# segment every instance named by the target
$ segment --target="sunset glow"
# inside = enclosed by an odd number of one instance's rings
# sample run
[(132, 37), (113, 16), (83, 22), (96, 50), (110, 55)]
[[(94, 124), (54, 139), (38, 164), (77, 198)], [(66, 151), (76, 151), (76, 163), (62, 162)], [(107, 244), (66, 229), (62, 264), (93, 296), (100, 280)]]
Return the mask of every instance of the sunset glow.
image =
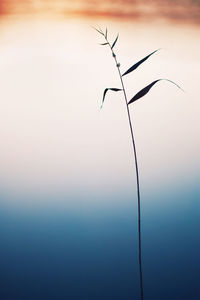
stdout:
[(121, 1), (123, 0), (116, 1), (108, 0), (110, 1), (90, 0), (76, 0), (72, 1), (68, 0), (34, 0), (28, 1), (24, 0), (20, 1), (16, 0), (3, 0), (0, 4), (0, 14), (17, 16), (24, 15), (24, 16), (43, 15), (54, 17), (54, 18), (63, 17), (63, 18), (72, 16), (87, 17), (103, 17), (140, 20), (155, 19), (161, 18), (173, 21), (181, 21), (186, 20), (198, 23), (200, 18), (200, 5), (198, 1), (185, 0), (183, 1), (176, 0), (172, 1), (152, 0), (154, 1)]

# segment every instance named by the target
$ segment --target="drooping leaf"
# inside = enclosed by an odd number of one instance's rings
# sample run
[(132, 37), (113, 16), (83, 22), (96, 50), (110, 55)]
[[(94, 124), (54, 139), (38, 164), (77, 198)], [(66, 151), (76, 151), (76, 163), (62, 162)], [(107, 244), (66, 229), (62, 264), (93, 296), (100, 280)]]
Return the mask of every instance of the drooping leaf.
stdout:
[(139, 99), (147, 94), (149, 91), (158, 81), (165, 80), (170, 82), (177, 86), (177, 87), (183, 91), (183, 89), (174, 82), (168, 79), (159, 79), (152, 82), (152, 83), (148, 85), (137, 93), (128, 103), (128, 105)]
[(106, 43), (102, 43), (99, 45), (108, 45), (110, 43), (107, 42)]
[(170, 82), (175, 85), (181, 90), (184, 92), (185, 92), (179, 85), (172, 81), (168, 79), (163, 78), (165, 79), (161, 79), (159, 80), (164, 80)]
[(116, 38), (111, 47), (111, 49), (113, 49), (118, 39), (119, 35), (119, 33)]
[(106, 94), (108, 91), (109, 90), (117, 92), (117, 91), (121, 91), (123, 89), (115, 88), (107, 88), (104, 90), (102, 103), (101, 107), (102, 109), (105, 98)]
[(135, 64), (125, 72), (122, 76), (126, 75), (131, 72), (137, 68), (138, 68), (138, 66), (144, 62), (152, 55), (159, 50), (161, 49), (158, 49), (154, 51), (145, 57), (141, 60)]

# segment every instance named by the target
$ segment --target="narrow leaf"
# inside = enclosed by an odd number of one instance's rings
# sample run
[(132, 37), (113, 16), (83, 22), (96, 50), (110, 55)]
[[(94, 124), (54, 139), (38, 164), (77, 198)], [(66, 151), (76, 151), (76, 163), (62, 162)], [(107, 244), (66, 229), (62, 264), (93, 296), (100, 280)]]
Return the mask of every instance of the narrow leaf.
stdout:
[(135, 101), (146, 95), (149, 91), (154, 85), (155, 84), (162, 79), (158, 79), (160, 80), (156, 80), (152, 82), (152, 83), (148, 85), (137, 93), (128, 103), (129, 104), (130, 104)]
[(158, 49), (154, 51), (150, 54), (145, 57), (141, 60), (135, 64), (125, 72), (122, 76), (123, 76), (131, 72), (137, 68), (138, 68), (138, 66), (144, 62), (152, 55), (159, 50), (161, 49)]
[(177, 86), (177, 87), (183, 91), (183, 89), (174, 82), (168, 79), (159, 79), (152, 82), (152, 83), (148, 85), (137, 93), (128, 103), (128, 105), (139, 99), (147, 94), (149, 91), (158, 81), (165, 80), (170, 82)]
[(123, 89), (113, 88), (109, 88), (109, 90), (116, 91), (121, 91)]
[(107, 88), (104, 90), (102, 103), (101, 107), (102, 109), (105, 98), (106, 94), (108, 91), (109, 90), (117, 92), (117, 91), (121, 91), (123, 89), (113, 88)]
[(97, 29), (98, 28), (93, 27), (93, 29), (94, 29), (98, 32), (104, 36), (103, 32), (102, 31)]
[(104, 43), (99, 44), (101, 45), (108, 45), (108, 42)]
[(113, 49), (118, 39), (119, 35), (119, 33), (116, 38), (111, 47), (111, 49)]
[(108, 32), (106, 27), (105, 37), (107, 40), (107, 34)]

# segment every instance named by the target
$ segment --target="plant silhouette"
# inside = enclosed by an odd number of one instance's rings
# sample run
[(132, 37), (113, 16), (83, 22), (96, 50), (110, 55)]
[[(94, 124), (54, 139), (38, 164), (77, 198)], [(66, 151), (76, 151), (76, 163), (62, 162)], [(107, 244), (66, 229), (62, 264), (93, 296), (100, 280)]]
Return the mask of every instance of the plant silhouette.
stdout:
[(126, 92), (124, 84), (123, 77), (133, 71), (137, 68), (149, 58), (160, 49), (158, 49), (149, 54), (129, 68), (127, 71), (122, 74), (120, 68), (120, 64), (117, 59), (116, 55), (113, 49), (118, 41), (119, 33), (112, 44), (108, 39), (108, 31), (106, 27), (105, 33), (100, 29), (94, 28), (98, 33), (104, 37), (105, 41), (106, 42), (99, 44), (105, 46), (105, 45), (109, 46), (117, 68), (121, 84), (121, 88), (106, 88), (103, 93), (103, 98), (101, 106), (102, 109), (105, 99), (106, 95), (109, 90), (117, 92), (122, 90), (126, 106), (130, 130), (133, 149), (134, 158), (136, 175), (137, 194), (138, 210), (138, 235), (139, 257), (138, 256), (139, 264), (140, 288), (140, 300), (144, 299), (143, 279), (142, 262), (142, 254), (141, 231), (141, 209), (140, 192), (140, 188), (139, 173), (137, 155), (136, 146), (133, 129), (131, 118), (130, 116), (129, 105), (139, 99), (146, 95), (155, 84), (161, 80), (165, 80), (175, 85), (182, 90), (176, 83), (168, 79), (158, 79), (154, 81), (145, 87), (133, 96), (130, 101), (128, 101)]

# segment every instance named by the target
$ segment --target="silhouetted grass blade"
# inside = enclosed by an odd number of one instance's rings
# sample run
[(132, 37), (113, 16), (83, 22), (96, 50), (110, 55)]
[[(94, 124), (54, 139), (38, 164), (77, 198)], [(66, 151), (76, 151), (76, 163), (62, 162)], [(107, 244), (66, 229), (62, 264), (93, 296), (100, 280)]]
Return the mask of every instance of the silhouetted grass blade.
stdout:
[(148, 85), (137, 93), (128, 103), (128, 105), (139, 99), (147, 94), (152, 87), (159, 81), (164, 80), (172, 83), (177, 86), (177, 87), (183, 91), (184, 91), (181, 87), (174, 82), (168, 79), (159, 79), (152, 82), (152, 83)]
[(97, 28), (93, 27), (95, 30), (104, 36), (103, 31), (102, 33), (101, 29), (98, 30)]
[(115, 88), (107, 88), (104, 90), (102, 103), (101, 107), (102, 109), (105, 98), (106, 94), (108, 91), (109, 90), (117, 92), (117, 91), (121, 91), (123, 89)]
[(129, 104), (130, 104), (135, 101), (146, 95), (149, 91), (158, 81), (162, 80), (163, 79), (159, 79), (152, 82), (152, 83), (148, 85), (137, 93), (128, 103)]
[(116, 38), (111, 47), (111, 49), (113, 49), (118, 39), (119, 35), (119, 33)]
[(102, 43), (99, 45), (108, 45), (110, 43), (107, 42), (106, 43)]
[(107, 40), (107, 34), (108, 32), (106, 27), (105, 37)]
[(131, 72), (137, 68), (138, 68), (138, 66), (144, 62), (152, 55), (159, 50), (161, 49), (158, 49), (154, 51), (150, 54), (145, 57), (141, 60), (135, 64), (125, 72), (122, 76), (126, 75)]

